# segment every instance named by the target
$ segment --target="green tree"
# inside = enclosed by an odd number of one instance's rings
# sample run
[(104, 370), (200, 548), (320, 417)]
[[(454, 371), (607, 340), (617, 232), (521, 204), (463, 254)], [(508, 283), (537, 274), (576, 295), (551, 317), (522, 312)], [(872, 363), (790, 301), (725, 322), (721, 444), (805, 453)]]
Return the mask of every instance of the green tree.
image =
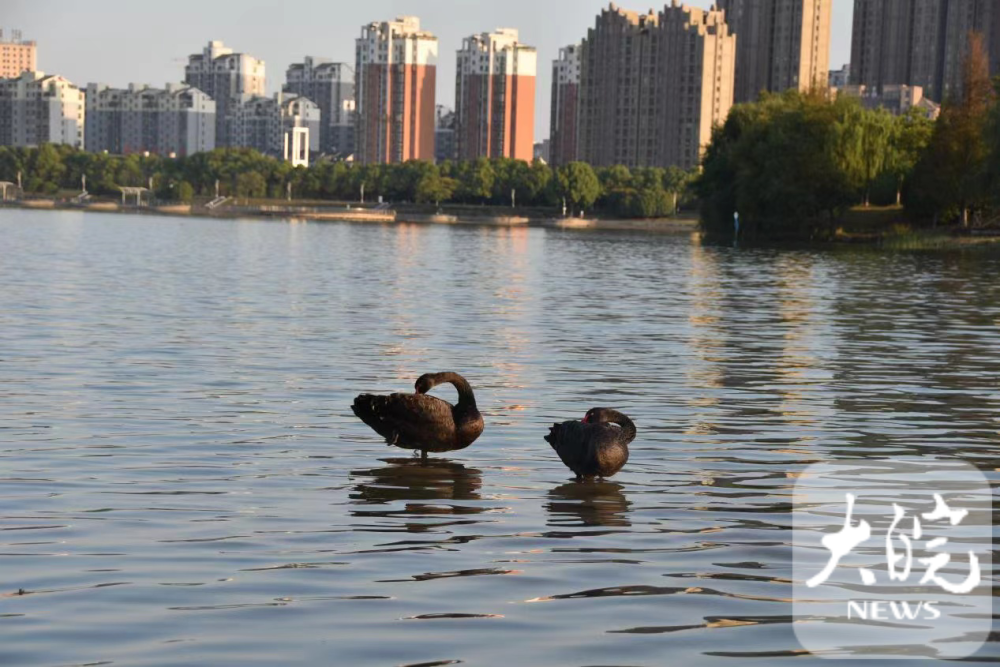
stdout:
[(236, 178), (235, 192), (237, 197), (248, 198), (259, 198), (264, 197), (267, 190), (267, 181), (261, 173), (254, 171), (248, 171), (238, 175)]
[(760, 102), (735, 106), (724, 124), (715, 130), (703, 162), (703, 172), (695, 187), (702, 200), (703, 223), (710, 236), (728, 239), (732, 236), (734, 214), (738, 211), (746, 234), (768, 236), (809, 235), (824, 224), (823, 218), (834, 219), (839, 212), (855, 201), (857, 190), (843, 166), (838, 125), (856, 106), (851, 100), (842, 99), (832, 102), (820, 95), (788, 91), (780, 95), (762, 95)]
[(520, 186), (526, 193), (525, 201), (537, 206), (551, 204), (550, 194), (553, 175), (551, 167), (540, 160), (534, 160), (524, 178), (524, 182)]
[(135, 154), (127, 156), (119, 163), (116, 178), (116, 182), (118, 186), (129, 187), (145, 187), (147, 181), (140, 156)]
[(845, 107), (843, 115), (837, 120), (836, 127), (838, 138), (837, 154), (842, 166), (848, 177), (862, 194), (863, 205), (868, 207), (870, 203), (872, 185), (888, 166), (893, 135), (896, 130), (895, 118), (886, 109), (870, 110), (863, 109), (859, 101), (853, 99)]
[(665, 170), (663, 178), (663, 189), (668, 193), (671, 198), (671, 203), (669, 214), (673, 215), (677, 213), (680, 203), (690, 197), (690, 191), (692, 186), (699, 174), (698, 169), (685, 170), (679, 167), (671, 166)]
[(459, 168), (458, 173), (459, 189), (458, 193), (460, 198), (469, 203), (483, 203), (491, 197), (496, 176), (493, 166), (490, 161), (484, 158), (480, 158), (474, 161), (463, 163)]
[(962, 94), (959, 98), (945, 103), (929, 143), (914, 171), (912, 194), (907, 203), (912, 213), (917, 216), (929, 213), (936, 219), (957, 217), (965, 228), (969, 226), (972, 213), (985, 208), (990, 200), (988, 185), (990, 147), (987, 143), (990, 111), (994, 103), (994, 93), (989, 74), (989, 65), (982, 35), (970, 32), (969, 49), (963, 64)]
[(886, 159), (886, 170), (894, 179), (896, 195), (895, 201), (897, 206), (902, 204), (902, 195), (904, 186), (912, 174), (918, 161), (930, 142), (934, 128), (934, 124), (921, 109), (913, 108), (908, 113), (895, 118), (895, 126), (892, 133), (889, 152)]
[(992, 148), (989, 160), (987, 177), (989, 191), (993, 194), (992, 204), (996, 210), (1000, 210), (1000, 79), (995, 79), (995, 85), (996, 91), (988, 122), (987, 131), (988, 143)]
[(654, 218), (661, 217), (671, 214), (672, 197), (659, 186), (652, 186), (632, 191), (628, 199), (627, 206), (625, 213), (633, 217), (644, 218)]
[(628, 167), (621, 165), (608, 167), (598, 170), (598, 176), (602, 189), (605, 193), (614, 192), (624, 192), (633, 189), (633, 181), (632, 174)]
[(184, 203), (190, 203), (193, 201), (195, 194), (194, 188), (188, 181), (182, 181), (175, 186), (175, 193), (176, 199)]
[(29, 155), (27, 167), (27, 178), (25, 182), (29, 191), (53, 194), (58, 191), (67, 170), (60, 152), (53, 144), (44, 144)]
[(559, 168), (557, 174), (558, 193), (575, 209), (586, 209), (593, 205), (601, 193), (600, 183), (592, 167), (588, 164), (581, 162), (572, 162)]
[(526, 161), (504, 158), (493, 160), (493, 166), (496, 177), (494, 182), (492, 198), (493, 203), (509, 205), (512, 201), (512, 193), (516, 193), (517, 202), (523, 204), (528, 202), (531, 198), (531, 167)]
[(435, 169), (424, 174), (416, 185), (415, 192), (415, 201), (419, 203), (433, 203), (439, 206), (441, 202), (449, 201), (453, 196), (458, 185), (455, 179), (444, 177)]

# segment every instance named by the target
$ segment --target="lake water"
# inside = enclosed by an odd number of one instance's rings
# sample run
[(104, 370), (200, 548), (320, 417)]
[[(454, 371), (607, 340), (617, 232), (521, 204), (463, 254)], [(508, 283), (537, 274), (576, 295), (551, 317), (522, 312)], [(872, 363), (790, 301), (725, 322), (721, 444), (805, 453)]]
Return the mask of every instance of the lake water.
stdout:
[[(0, 210), (0, 664), (12, 667), (82, 665), (653, 665), (827, 664), (802, 654), (791, 627), (789, 505), (796, 470), (831, 457), (957, 454), (999, 479), (1000, 260), (987, 254), (773, 251), (706, 248), (688, 236), (414, 225), (297, 224)], [(389, 448), (351, 414), (355, 393), (408, 391), (420, 373), (459, 370), (475, 385), (488, 430), (472, 448), (422, 467), (403, 451)], [(580, 417), (595, 405), (622, 408), (640, 427), (628, 468), (605, 484), (577, 485), (543, 440), (551, 422)], [(995, 636), (983, 656), (1000, 659)]]

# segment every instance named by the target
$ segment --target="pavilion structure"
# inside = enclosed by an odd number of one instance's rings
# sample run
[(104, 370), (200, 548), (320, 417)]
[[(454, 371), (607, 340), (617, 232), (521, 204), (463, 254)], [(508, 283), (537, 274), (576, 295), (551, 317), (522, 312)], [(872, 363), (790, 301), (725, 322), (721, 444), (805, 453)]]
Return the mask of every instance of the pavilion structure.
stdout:
[[(0, 182), (0, 201), (4, 202), (15, 199), (20, 189), (17, 184), (10, 182)], [(8, 198), (8, 191), (12, 191), (12, 196)]]
[(134, 197), (135, 199), (135, 207), (143, 207), (143, 196), (145, 196), (145, 205), (148, 206), (150, 198), (150, 189), (143, 187), (120, 187), (122, 195), (122, 206), (127, 206), (129, 203), (129, 198)]

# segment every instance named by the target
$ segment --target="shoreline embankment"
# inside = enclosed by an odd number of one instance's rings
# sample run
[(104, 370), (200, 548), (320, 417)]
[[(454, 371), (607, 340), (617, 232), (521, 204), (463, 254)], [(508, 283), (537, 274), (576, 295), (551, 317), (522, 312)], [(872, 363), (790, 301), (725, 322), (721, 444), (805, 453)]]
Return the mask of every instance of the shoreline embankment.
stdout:
[(428, 213), (407, 210), (406, 205), (397, 209), (381, 208), (280, 205), (235, 205), (212, 208), (201, 205), (181, 204), (138, 206), (123, 206), (115, 202), (62, 202), (51, 199), (30, 199), (1, 203), (0, 208), (37, 210), (91, 212), (174, 217), (197, 217), (202, 218), (283, 220), (291, 222), (345, 222), (387, 224), (461, 225), (512, 228), (521, 227), (567, 229), (642, 231), (666, 233), (691, 233), (697, 231), (700, 221), (695, 217), (685, 217), (658, 219), (621, 219), (587, 218), (528, 215), (503, 215), (463, 211), (457, 213), (442, 211)]

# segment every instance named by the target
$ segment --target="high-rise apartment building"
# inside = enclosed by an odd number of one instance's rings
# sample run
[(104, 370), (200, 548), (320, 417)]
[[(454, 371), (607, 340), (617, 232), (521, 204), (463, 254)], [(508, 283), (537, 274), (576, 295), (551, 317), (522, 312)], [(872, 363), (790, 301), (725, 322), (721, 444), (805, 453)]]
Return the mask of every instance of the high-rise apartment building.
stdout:
[(421, 30), (419, 19), (415, 17), (399, 17), (394, 21), (370, 23), (362, 28), (362, 36), (356, 41), (356, 98), (355, 159), (361, 163), (396, 163), (414, 159), (433, 161), (435, 149), (435, 96), (438, 41), (434, 34)]
[(961, 91), (962, 64), (968, 51), (968, 35), (973, 31), (982, 33), (990, 53), (992, 74), (1000, 74), (1000, 4), (995, 0), (856, 0), (852, 41), (852, 84), (865, 86), (881, 93), (886, 86), (906, 85), (923, 87), (925, 95), (938, 103)]
[(304, 128), (308, 130), (308, 143), (310, 153), (317, 153), (320, 149), (321, 113), (317, 104), (302, 96), (280, 93), (272, 97), (246, 95), (233, 106), (233, 147), (250, 148), (271, 156), (280, 157), (285, 153), (285, 134), (296, 128)]
[(755, 101), (762, 91), (779, 92), (789, 89), (807, 90), (826, 87), (828, 83), (832, 11), (833, 0), (719, 0), (719, 8), (725, 12), (730, 29), (737, 37), (737, 54), (735, 99), (737, 103)]
[(190, 55), (185, 71), (185, 83), (205, 93), (216, 102), (217, 127), (216, 132), (216, 144), (220, 147), (232, 146), (232, 108), (244, 95), (264, 95), (266, 86), (265, 62), (247, 54), (235, 53), (218, 40), (208, 44), (201, 54)]
[(738, 40), (730, 32), (723, 13), (678, 6), (675, 1), (660, 14), (660, 62), (664, 72), (663, 90), (658, 101), (663, 113), (659, 146), (662, 155), (655, 166), (676, 166), (690, 168), (699, 165), (703, 149), (710, 143), (713, 126), (724, 122), (733, 104)]
[(354, 122), (355, 100), (354, 71), (345, 63), (338, 63), (307, 56), (302, 63), (292, 64), (287, 71), (283, 91), (306, 97), (319, 107), (322, 119), (318, 139), (321, 152), (345, 158), (354, 153)]
[(456, 87), (456, 145), (458, 160), (472, 160), (480, 157), (517, 159), (530, 162), (533, 158), (535, 102), (537, 70), (537, 53), (535, 48), (521, 43), (517, 29), (501, 28), (492, 33), (482, 33), (466, 38), (457, 54)]
[(436, 110), (435, 137), (435, 159), (437, 163), (456, 159), (456, 143), (455, 136), (456, 116), (454, 111), (442, 105), (437, 105)]
[(20, 31), (13, 31), (8, 39), (0, 29), (0, 79), (7, 78), (17, 78), (24, 72), (32, 72), (37, 70), (37, 47), (36, 42), (23, 40)]
[(215, 146), (216, 118), (216, 103), (203, 92), (182, 84), (169, 84), (163, 89), (152, 88), (145, 85), (133, 84), (124, 89), (116, 89), (103, 84), (90, 84), (86, 91), (86, 120), (85, 147), (87, 151), (123, 155), (146, 152), (166, 156), (185, 156), (213, 150)]
[(658, 17), (655, 13), (642, 14), (621, 9), (613, 5), (602, 11), (581, 46), (581, 74), (579, 106), (578, 158), (595, 166), (622, 164), (628, 166), (652, 166), (658, 159), (657, 143), (663, 130), (663, 120), (658, 113), (660, 90), (664, 77), (661, 67)]
[(624, 11), (612, 5), (601, 13), (582, 45), (578, 143), (579, 159), (598, 166), (621, 164), (631, 167), (673, 165), (688, 168), (698, 165), (702, 150), (709, 142), (713, 125), (724, 121), (733, 102), (737, 38), (730, 34), (722, 12), (676, 5), (676, 0), (657, 15)]
[(556, 166), (563, 165), (578, 159), (578, 115), (581, 69), (581, 46), (577, 43), (560, 49), (558, 59), (553, 62), (550, 131), (550, 162)]
[(14, 78), (0, 79), (0, 146), (33, 147), (48, 143), (65, 144), (80, 148), (84, 148), (85, 124), (85, 92), (61, 76), (48, 76), (38, 71), (31, 71)]

